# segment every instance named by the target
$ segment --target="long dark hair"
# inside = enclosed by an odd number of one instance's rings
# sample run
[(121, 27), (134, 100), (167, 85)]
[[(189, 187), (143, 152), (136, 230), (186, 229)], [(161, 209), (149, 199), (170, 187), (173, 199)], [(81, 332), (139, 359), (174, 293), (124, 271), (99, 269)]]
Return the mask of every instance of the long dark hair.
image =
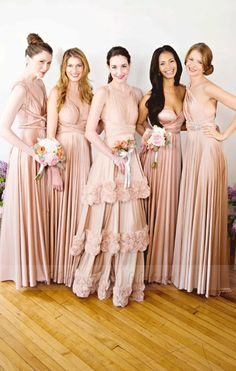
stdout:
[[(131, 57), (128, 51), (124, 47), (120, 46), (115, 46), (108, 51), (106, 59), (107, 61), (107, 65), (110, 66), (110, 59), (115, 56), (123, 56), (127, 58), (128, 63), (129, 65), (131, 61)], [(112, 80), (112, 78), (111, 74), (109, 74), (108, 78), (108, 82), (109, 84)]]
[(164, 107), (165, 103), (164, 91), (163, 86), (163, 77), (160, 71), (159, 66), (159, 58), (161, 53), (166, 52), (170, 52), (173, 56), (177, 64), (177, 70), (176, 74), (174, 78), (174, 85), (178, 87), (182, 71), (182, 65), (178, 55), (172, 47), (168, 45), (165, 45), (156, 49), (153, 54), (150, 66), (150, 80), (152, 85), (151, 94), (150, 98), (146, 101), (146, 106), (148, 109), (148, 113), (150, 121), (152, 125), (157, 125), (162, 127), (162, 124), (159, 122), (158, 115)]

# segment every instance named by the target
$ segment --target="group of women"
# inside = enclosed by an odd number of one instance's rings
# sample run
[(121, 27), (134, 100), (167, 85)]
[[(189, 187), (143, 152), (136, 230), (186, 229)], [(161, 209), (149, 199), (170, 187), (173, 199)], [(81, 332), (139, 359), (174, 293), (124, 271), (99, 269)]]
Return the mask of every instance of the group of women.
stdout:
[[(126, 306), (129, 300), (142, 301), (144, 296), (145, 283), (172, 283), (178, 288), (209, 296), (230, 290), (227, 242), (227, 167), (221, 144), (236, 128), (236, 117), (223, 133), (214, 123), (218, 101), (236, 111), (236, 97), (217, 86), (205, 77), (213, 72), (211, 50), (205, 43), (194, 44), (187, 53), (184, 63), (191, 82), (187, 88), (180, 83), (182, 66), (176, 51), (168, 45), (156, 49), (153, 55), (150, 68), (151, 89), (143, 98), (141, 90), (127, 84), (131, 60), (128, 50), (120, 46), (114, 47), (107, 53), (107, 64), (109, 71), (108, 84), (101, 87), (94, 95), (88, 77), (90, 70), (86, 55), (78, 48), (68, 49), (63, 55), (58, 82), (50, 93), (48, 100), (42, 79), (50, 66), (53, 52), (51, 47), (35, 34), (29, 34), (26, 52), (26, 68), (20, 79), (14, 84), (7, 107), (1, 117), (0, 130), (3, 137), (12, 144), (5, 195), (0, 245), (0, 281), (14, 280), (17, 288), (34, 286), (39, 282), (67, 284), (78, 297), (87, 297), (96, 291), (99, 299), (105, 299), (112, 295), (114, 306)], [(158, 152), (158, 166), (152, 168), (155, 152), (144, 147), (139, 156), (134, 144), (126, 157), (115, 150), (117, 143), (135, 143), (135, 130), (141, 135), (155, 125), (162, 127), (171, 135), (171, 144), (161, 147)], [(40, 166), (33, 148), (37, 139), (45, 137), (57, 139), (65, 149), (66, 161), (64, 171), (55, 166), (47, 169), (40, 181), (33, 180)], [(182, 164), (181, 155), (180, 130), (187, 128), (187, 141)], [(98, 151), (92, 164), (90, 142)], [(11, 127), (17, 115), (19, 136)], [(130, 178), (127, 184), (126, 177), (128, 162), (130, 170)]]

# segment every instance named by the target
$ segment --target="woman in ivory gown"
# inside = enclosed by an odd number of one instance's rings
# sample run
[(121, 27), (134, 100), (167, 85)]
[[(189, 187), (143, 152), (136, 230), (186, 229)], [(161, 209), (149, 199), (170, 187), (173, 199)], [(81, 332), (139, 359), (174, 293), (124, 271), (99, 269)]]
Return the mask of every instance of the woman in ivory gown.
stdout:
[[(134, 149), (130, 144), (128, 157), (124, 158), (113, 152), (114, 147), (119, 140), (125, 145), (125, 141), (134, 140), (135, 126), (138, 116), (138, 104), (141, 98), (141, 90), (126, 84), (130, 68), (130, 55), (126, 49), (118, 46), (111, 49), (107, 56), (107, 64), (110, 72), (109, 83), (98, 90), (93, 98), (86, 129), (86, 137), (97, 147), (98, 152), (91, 168), (84, 194), (84, 205), (77, 233), (72, 248), (72, 252), (77, 258), (77, 268), (73, 285), (73, 292), (80, 297), (86, 297), (97, 290), (98, 299), (105, 299), (113, 293), (113, 305), (122, 307), (128, 304), (129, 298), (138, 301), (143, 301), (144, 281), (144, 265), (143, 252), (146, 248), (148, 243), (148, 230), (146, 222), (143, 199), (149, 196), (149, 187), (143, 173), (139, 159)], [(95, 131), (100, 119), (104, 124), (105, 138), (103, 142)], [(130, 184), (124, 184), (127, 179), (129, 160), (131, 169)]]
[[(48, 215), (47, 178), (45, 173), (40, 181), (33, 180), (39, 169), (39, 165), (35, 160), (33, 146), (39, 138), (45, 137), (46, 123), (46, 107), (47, 101), (45, 87), (41, 79), (49, 69), (52, 57), (52, 48), (36, 34), (28, 34), (28, 46), (25, 52), (26, 60), (26, 68), (20, 79), (14, 84), (8, 104), (2, 116), (0, 125), (1, 135), (13, 146), (10, 154), (5, 196), (0, 245), (0, 281), (11, 280), (15, 281), (17, 288), (36, 285), (37, 281), (43, 281), (50, 282), (49, 262), (48, 225)], [(19, 136), (14, 133), (11, 128), (16, 116), (17, 117), (19, 132)]]
[(48, 104), (47, 135), (50, 138), (56, 138), (62, 145), (66, 154), (66, 162), (64, 170), (60, 170), (56, 167), (52, 167), (52, 184), (50, 204), (50, 243), (51, 265), (51, 275), (54, 282), (63, 283), (70, 286), (72, 277), (71, 276), (73, 257), (69, 252), (72, 242), (73, 237), (76, 233), (82, 208), (82, 192), (86, 183), (90, 167), (90, 145), (84, 136), (89, 109), (92, 98), (92, 89), (88, 80), (88, 75), (90, 71), (89, 65), (86, 57), (80, 49), (76, 48), (71, 48), (64, 53), (61, 65), (61, 71), (59, 80), (57, 84), (52, 90), (49, 97)]
[(171, 281), (171, 273), (175, 234), (181, 170), (181, 153), (180, 132), (184, 119), (182, 109), (185, 92), (185, 87), (179, 83), (182, 71), (182, 66), (179, 58), (175, 50), (170, 45), (164, 45), (154, 51), (151, 62), (150, 71), (150, 77), (152, 88), (143, 98), (140, 104), (137, 130), (141, 136), (144, 134), (147, 117), (149, 120), (149, 126), (153, 127), (155, 125), (165, 128), (166, 132), (171, 134), (171, 144), (164, 147), (160, 147), (158, 154), (157, 167), (152, 167), (155, 155), (154, 151), (144, 149), (141, 153), (141, 162), (150, 186), (150, 196), (145, 203), (146, 212), (150, 236), (150, 240), (147, 252), (145, 268), (145, 279), (150, 283), (155, 282), (166, 284)]
[(236, 97), (220, 88), (205, 77), (213, 72), (212, 59), (212, 53), (209, 47), (203, 43), (199, 43), (192, 46), (188, 51), (185, 59), (186, 69), (190, 79), (190, 84), (187, 90), (184, 103), (184, 111), (187, 127), (187, 140), (183, 163), (183, 168), (180, 191), (175, 247), (173, 264), (172, 279), (175, 286), (180, 289), (184, 289), (191, 293), (195, 288), (198, 294), (203, 294), (207, 297), (211, 295), (218, 295), (222, 292), (230, 290), (229, 279), (227, 239), (227, 166), (222, 147), (222, 141), (228, 138), (236, 128), (236, 116), (226, 130), (222, 133), (216, 130), (215, 118), (218, 101), (232, 109), (236, 110)]

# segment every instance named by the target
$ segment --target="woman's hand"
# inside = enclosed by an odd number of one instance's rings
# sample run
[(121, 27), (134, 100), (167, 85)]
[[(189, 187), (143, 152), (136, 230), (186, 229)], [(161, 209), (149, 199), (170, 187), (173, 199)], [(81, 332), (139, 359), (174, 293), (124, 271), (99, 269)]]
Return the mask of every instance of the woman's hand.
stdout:
[(119, 155), (113, 155), (112, 159), (114, 163), (120, 170), (123, 175), (125, 172), (125, 167), (126, 159), (123, 158), (118, 156)]
[(59, 169), (57, 167), (53, 167), (51, 168), (52, 178), (52, 188), (58, 191), (63, 191), (63, 182)]
[(203, 128), (203, 132), (207, 137), (216, 139), (216, 140), (220, 141), (224, 141), (226, 138), (224, 134), (219, 131), (219, 127), (217, 125), (216, 129), (215, 127), (207, 126)]

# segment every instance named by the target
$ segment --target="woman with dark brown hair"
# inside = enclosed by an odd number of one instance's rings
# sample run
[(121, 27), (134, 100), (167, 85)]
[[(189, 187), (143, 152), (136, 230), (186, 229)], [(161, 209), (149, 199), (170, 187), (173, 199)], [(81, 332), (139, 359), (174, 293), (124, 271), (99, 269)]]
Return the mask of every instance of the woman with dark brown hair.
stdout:
[[(1, 118), (0, 128), (1, 134), (13, 147), (10, 155), (5, 194), (0, 246), (0, 281), (11, 280), (16, 281), (16, 287), (36, 286), (37, 281), (50, 282), (49, 261), (48, 201), (47, 178), (45, 173), (40, 181), (33, 180), (39, 169), (39, 164), (34, 160), (35, 155), (33, 147), (38, 138), (44, 138), (46, 133), (46, 110), (47, 100), (45, 88), (42, 79), (50, 67), (53, 52), (51, 47), (36, 34), (29, 34), (27, 38), (28, 46), (25, 52), (26, 62), (26, 68), (19, 80), (14, 84), (8, 104)], [(11, 127), (16, 117), (19, 124), (19, 136), (14, 133)]]
[(88, 79), (88, 75), (90, 71), (89, 65), (85, 54), (78, 48), (71, 48), (64, 53), (61, 65), (59, 81), (50, 94), (48, 104), (48, 111), (47, 134), (48, 138), (56, 138), (61, 144), (65, 151), (66, 157), (65, 170), (60, 170), (56, 167), (51, 168), (52, 184), (50, 203), (50, 243), (51, 265), (51, 275), (54, 282), (63, 283), (70, 286), (72, 282), (72, 272), (73, 258), (69, 253), (73, 237), (77, 230), (82, 207), (82, 195), (85, 184), (86, 184), (91, 162), (90, 149), (90, 145), (84, 135), (92, 96), (92, 89)]
[(215, 118), (218, 101), (236, 111), (236, 97), (217, 86), (205, 77), (213, 72), (212, 53), (209, 47), (203, 43), (199, 43), (192, 46), (187, 53), (185, 60), (186, 69), (190, 79), (190, 84), (187, 90), (184, 103), (184, 111), (187, 128), (187, 140), (183, 163), (178, 214), (175, 246), (172, 275), (173, 284), (180, 289), (184, 289), (190, 292), (194, 290), (199, 294), (203, 294), (207, 297), (211, 295), (218, 295), (222, 292), (230, 291), (229, 278), (227, 239), (227, 166), (222, 147), (222, 141), (228, 138), (236, 128), (236, 117), (223, 133), (216, 129)]
[[(143, 252), (146, 248), (148, 243), (148, 234), (143, 203), (143, 199), (149, 195), (149, 188), (143, 173), (139, 159), (135, 150), (134, 136), (138, 114), (138, 104), (142, 95), (139, 89), (128, 85), (127, 80), (130, 69), (130, 55), (125, 48), (118, 46), (112, 48), (107, 55), (107, 63), (110, 74), (108, 84), (98, 89), (93, 98), (86, 129), (86, 137), (99, 150), (91, 168), (84, 194), (84, 205), (77, 233), (75, 237), (72, 252), (76, 257), (78, 264), (73, 285), (73, 292), (80, 297), (86, 297), (97, 290), (98, 299), (105, 299), (113, 294), (113, 305), (125, 307), (130, 299), (142, 302), (144, 295), (144, 267)], [(104, 141), (97, 135), (97, 128), (101, 119), (103, 123), (105, 135)]]
[(181, 168), (181, 152), (180, 133), (182, 125), (184, 121), (183, 108), (183, 101), (185, 93), (185, 88), (180, 82), (182, 67), (180, 60), (175, 50), (170, 45), (165, 45), (155, 50), (152, 57), (150, 69), (150, 77), (152, 88), (143, 98), (139, 107), (139, 117), (137, 125), (137, 131), (142, 135), (144, 134), (145, 126), (148, 119), (149, 124), (149, 128), (159, 127), (165, 129), (167, 135), (171, 135), (171, 144), (161, 147), (158, 151), (158, 161), (155, 167), (152, 165), (155, 161), (156, 152), (145, 147), (141, 153), (141, 162), (150, 186), (150, 196), (145, 202), (145, 206), (150, 236), (145, 265), (145, 278), (148, 283), (156, 282), (166, 284), (171, 282), (171, 274), (175, 235), (178, 203)]

